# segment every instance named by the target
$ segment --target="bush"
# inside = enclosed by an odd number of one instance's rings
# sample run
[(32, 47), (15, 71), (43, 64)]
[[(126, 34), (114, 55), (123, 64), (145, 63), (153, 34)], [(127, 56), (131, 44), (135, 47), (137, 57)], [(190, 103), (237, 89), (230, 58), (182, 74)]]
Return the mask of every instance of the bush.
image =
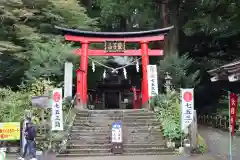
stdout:
[(207, 153), (208, 151), (208, 147), (206, 142), (201, 135), (198, 135), (197, 139), (198, 137), (198, 148), (200, 153)]
[(159, 62), (160, 64), (158, 67), (158, 72), (159, 70), (158, 76), (159, 74), (159, 79), (164, 83), (165, 73), (168, 72), (172, 78), (172, 82), (173, 88), (177, 89), (181, 87), (192, 87), (198, 84), (199, 84), (199, 75), (200, 71), (193, 68), (194, 64), (194, 60), (190, 58), (187, 54), (180, 56), (176, 54), (169, 54), (164, 57), (164, 59)]
[(161, 94), (154, 98), (151, 103), (151, 106), (153, 106), (155, 112), (158, 119), (161, 123), (163, 131), (164, 137), (165, 137), (171, 140), (180, 142), (182, 131), (181, 133), (180, 114), (180, 101), (179, 99), (180, 95), (179, 93), (175, 91), (171, 91), (170, 93), (166, 94)]
[[(15, 92), (8, 88), (0, 88), (0, 111), (1, 113), (0, 122), (21, 122), (24, 118), (25, 110), (30, 110), (32, 114), (32, 120), (36, 125), (38, 129), (37, 147), (42, 150), (54, 149), (58, 148), (59, 144), (65, 135), (65, 132), (51, 132), (51, 127), (50, 129), (51, 123), (50, 119), (51, 117), (51, 110), (44, 110), (44, 121), (42, 121), (42, 115), (43, 109), (32, 107), (31, 102), (31, 96), (39, 96), (44, 94), (44, 90), (47, 89), (51, 90), (54, 87), (51, 82), (47, 81), (43, 79), (38, 79), (33, 83), (29, 86), (23, 86), (22, 84), (20, 91)], [(69, 111), (72, 106), (71, 101), (63, 100), (64, 128), (67, 129), (69, 124), (72, 120), (74, 113)], [(19, 140), (15, 143), (19, 144)], [(13, 144), (11, 141), (10, 143), (12, 146)]]
[[(221, 115), (222, 116), (229, 116), (229, 97), (225, 95), (222, 95), (220, 99), (218, 104), (217, 105), (217, 114)], [(238, 103), (237, 116), (240, 116), (240, 103)]]
[(0, 88), (0, 110), (1, 114), (0, 118), (0, 122), (17, 122), (22, 121), (24, 117), (25, 109), (29, 109), (31, 104), (31, 98), (29, 94), (24, 92), (18, 91), (20, 92), (14, 92), (8, 88)]

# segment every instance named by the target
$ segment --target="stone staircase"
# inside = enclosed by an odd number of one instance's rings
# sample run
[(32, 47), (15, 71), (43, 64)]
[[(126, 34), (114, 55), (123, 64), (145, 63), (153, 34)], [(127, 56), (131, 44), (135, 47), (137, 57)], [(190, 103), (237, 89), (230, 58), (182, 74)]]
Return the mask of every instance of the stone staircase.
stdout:
[(159, 155), (174, 154), (174, 150), (165, 147), (165, 142), (162, 136), (161, 128), (153, 112), (146, 110), (91, 110), (87, 111), (81, 111), (77, 114), (71, 130), (69, 138), (68, 139), (66, 151), (59, 153), (60, 157), (70, 156), (74, 157), (89, 156), (109, 156), (114, 154), (111, 151), (111, 126), (113, 122), (119, 122), (121, 119), (123, 126), (123, 148), (124, 150), (123, 155)]

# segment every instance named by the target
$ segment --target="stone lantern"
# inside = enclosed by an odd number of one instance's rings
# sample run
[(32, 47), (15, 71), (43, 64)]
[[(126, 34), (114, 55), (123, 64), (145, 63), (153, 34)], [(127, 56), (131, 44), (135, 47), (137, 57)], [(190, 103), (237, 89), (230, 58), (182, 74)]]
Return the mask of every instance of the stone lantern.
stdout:
[(170, 90), (171, 91), (172, 82), (171, 84), (171, 82), (172, 78), (168, 72), (166, 72), (165, 81), (165, 85), (166, 91), (168, 94)]

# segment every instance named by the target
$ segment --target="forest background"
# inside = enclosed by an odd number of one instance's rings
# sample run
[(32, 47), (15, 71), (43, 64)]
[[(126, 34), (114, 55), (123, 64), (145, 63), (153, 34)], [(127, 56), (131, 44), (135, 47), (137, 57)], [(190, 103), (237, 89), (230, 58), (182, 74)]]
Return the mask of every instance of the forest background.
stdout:
[[(42, 82), (47, 79), (54, 85), (59, 85), (63, 84), (64, 65), (65, 61), (72, 61), (76, 69), (79, 65), (79, 58), (73, 54), (73, 50), (79, 46), (79, 44), (72, 44), (65, 42), (63, 38), (60, 34), (54, 27), (55, 25), (64, 27), (96, 31), (135, 31), (155, 29), (174, 25), (174, 28), (169, 35), (164, 47), (165, 51), (165, 59), (149, 59), (152, 64), (159, 64), (159, 68), (160, 82), (163, 77), (164, 72), (169, 72), (173, 79), (173, 83), (176, 88), (183, 87), (195, 87), (196, 107), (200, 108), (204, 110), (210, 106), (216, 106), (221, 96), (227, 95), (221, 89), (228, 89), (238, 92), (239, 83), (219, 82), (211, 83), (208, 75), (206, 71), (230, 62), (239, 58), (240, 43), (239, 39), (240, 33), (240, 1), (236, 0), (220, 0), (216, 1), (208, 0), (202, 0), (198, 1), (194, 0), (0, 0), (0, 84), (1, 88), (0, 93), (1, 98), (6, 100), (6, 97), (16, 104), (16, 95), (23, 96), (22, 92), (27, 92), (34, 84)], [(90, 70), (88, 79), (94, 79), (102, 74), (101, 72), (93, 73)], [(163, 47), (163, 44), (154, 43), (149, 46), (155, 48)], [(99, 57), (99, 61), (106, 63), (108, 57)], [(93, 87), (95, 82), (90, 82), (90, 88)], [(33, 94), (42, 94), (35, 90)], [(12, 90), (6, 89), (8, 86)]]

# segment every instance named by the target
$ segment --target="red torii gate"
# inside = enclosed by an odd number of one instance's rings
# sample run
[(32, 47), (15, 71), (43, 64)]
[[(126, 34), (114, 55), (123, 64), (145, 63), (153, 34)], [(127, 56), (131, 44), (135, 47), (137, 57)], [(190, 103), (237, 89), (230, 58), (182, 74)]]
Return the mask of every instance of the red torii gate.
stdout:
[[(87, 83), (88, 61), (88, 56), (142, 56), (142, 71), (143, 75), (142, 82), (142, 105), (146, 105), (149, 99), (148, 90), (147, 66), (149, 63), (149, 56), (163, 56), (163, 50), (152, 50), (148, 48), (148, 43), (154, 41), (163, 41), (168, 32), (174, 27), (172, 26), (165, 28), (153, 30), (136, 32), (98, 32), (84, 31), (65, 28), (60, 27), (56, 26), (55, 28), (61, 31), (64, 35), (66, 40), (69, 41), (80, 42), (82, 47), (75, 52), (80, 56), (80, 68), (76, 71), (77, 79), (77, 89), (76, 93), (78, 101), (80, 101), (84, 107), (87, 105)], [(107, 44), (112, 44), (109, 50), (95, 50), (89, 49), (89, 43), (105, 43), (105, 48)], [(140, 43), (142, 49), (138, 50), (125, 50), (125, 43), (130, 42)], [(124, 49), (118, 48), (117, 44), (121, 45)], [(117, 50), (113, 50), (113, 46), (119, 49)], [(124, 43), (117, 43), (122, 42)]]

